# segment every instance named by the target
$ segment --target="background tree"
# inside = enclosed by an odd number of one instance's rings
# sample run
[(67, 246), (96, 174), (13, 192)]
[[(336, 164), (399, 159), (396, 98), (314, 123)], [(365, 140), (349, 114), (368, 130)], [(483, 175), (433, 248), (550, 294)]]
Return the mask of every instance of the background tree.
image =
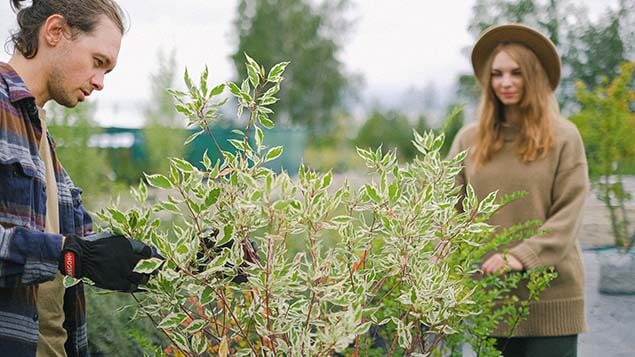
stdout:
[(631, 224), (627, 213), (626, 204), (631, 198), (631, 194), (624, 189), (623, 178), (625, 172), (635, 161), (635, 142), (632, 137), (635, 132), (635, 113), (631, 105), (635, 102), (635, 83), (633, 75), (635, 68), (635, 62), (624, 63), (620, 68), (619, 75), (609, 82), (606, 76), (602, 83), (590, 91), (582, 82), (578, 83), (578, 98), (582, 106), (582, 110), (571, 118), (579, 128), (584, 139), (585, 147), (589, 161), (589, 170), (595, 186), (598, 199), (602, 201), (608, 209), (611, 221), (612, 231), (617, 246), (627, 251), (631, 248), (635, 239), (635, 232), (631, 232)]
[(96, 103), (90, 101), (73, 108), (65, 108), (53, 103), (47, 106), (47, 122), (49, 130), (56, 143), (56, 152), (65, 169), (74, 180), (74, 184), (84, 190), (83, 196), (87, 203), (87, 207), (91, 208), (95, 198), (106, 191), (111, 190), (114, 183), (111, 167), (107, 158), (106, 153), (91, 145), (91, 138), (101, 132), (94, 118)]
[(423, 133), (429, 130), (425, 116), (420, 116), (414, 124), (404, 113), (396, 110), (383, 110), (376, 109), (370, 115), (358, 132), (356, 139), (354, 141), (355, 146), (366, 149), (369, 148), (375, 149), (381, 145), (383, 154), (396, 149), (399, 160), (412, 160), (418, 152), (411, 142), (413, 138), (413, 129), (420, 133)]
[(328, 1), (318, 6), (307, 0), (240, 0), (238, 6), (238, 15), (234, 24), (238, 35), (238, 47), (232, 57), (239, 78), (244, 71), (244, 52), (259, 60), (266, 69), (283, 60), (289, 60), (290, 64), (285, 73), (285, 86), (281, 91), (282, 100), (272, 107), (281, 122), (305, 125), (319, 134), (324, 134), (332, 127), (336, 113), (342, 110), (351, 77), (345, 72), (343, 64), (337, 59), (341, 47), (340, 38), (350, 26), (343, 14), (348, 7), (349, 0)]
[(144, 110), (145, 119), (143, 132), (146, 163), (142, 169), (146, 172), (167, 172), (169, 162), (168, 157), (184, 157), (186, 148), (183, 144), (186, 134), (183, 125), (184, 121), (174, 108), (174, 98), (165, 89), (174, 87), (175, 83), (176, 67), (175, 49), (165, 53), (161, 49), (158, 53), (158, 69), (150, 76), (151, 96)]

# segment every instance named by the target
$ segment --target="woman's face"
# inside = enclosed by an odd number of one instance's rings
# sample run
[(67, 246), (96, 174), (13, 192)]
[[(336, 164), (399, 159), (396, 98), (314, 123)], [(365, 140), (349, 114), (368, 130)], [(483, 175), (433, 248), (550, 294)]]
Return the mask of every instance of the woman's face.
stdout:
[(494, 92), (498, 99), (506, 106), (513, 106), (518, 104), (522, 99), (524, 92), (524, 82), (519, 65), (504, 51), (500, 51), (494, 58), (491, 70), (491, 85)]

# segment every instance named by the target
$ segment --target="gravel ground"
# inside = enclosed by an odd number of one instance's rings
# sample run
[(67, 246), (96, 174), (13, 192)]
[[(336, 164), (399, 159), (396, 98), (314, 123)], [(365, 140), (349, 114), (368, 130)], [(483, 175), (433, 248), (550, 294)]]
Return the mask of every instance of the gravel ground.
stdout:
[(596, 251), (584, 251), (584, 258), (586, 274), (586, 307), (588, 326), (588, 332), (580, 335), (578, 357), (635, 357), (635, 295), (613, 296), (598, 293), (599, 275), (599, 264)]

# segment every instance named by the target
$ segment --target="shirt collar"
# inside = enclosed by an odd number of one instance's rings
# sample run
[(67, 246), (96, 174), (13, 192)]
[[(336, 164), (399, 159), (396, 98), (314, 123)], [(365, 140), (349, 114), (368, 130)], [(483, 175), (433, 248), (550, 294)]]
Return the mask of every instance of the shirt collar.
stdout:
[(29, 98), (34, 100), (35, 98), (26, 86), (26, 85), (22, 79), (9, 64), (0, 62), (0, 76), (7, 86), (8, 92), (9, 100), (13, 103)]

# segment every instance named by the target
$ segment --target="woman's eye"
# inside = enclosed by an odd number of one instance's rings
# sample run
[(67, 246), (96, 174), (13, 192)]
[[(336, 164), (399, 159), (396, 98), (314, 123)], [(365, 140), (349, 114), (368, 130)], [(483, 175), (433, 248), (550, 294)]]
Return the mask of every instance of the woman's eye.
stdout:
[(94, 59), (95, 64), (97, 67), (101, 67), (103, 65), (103, 61), (101, 59), (97, 58)]

